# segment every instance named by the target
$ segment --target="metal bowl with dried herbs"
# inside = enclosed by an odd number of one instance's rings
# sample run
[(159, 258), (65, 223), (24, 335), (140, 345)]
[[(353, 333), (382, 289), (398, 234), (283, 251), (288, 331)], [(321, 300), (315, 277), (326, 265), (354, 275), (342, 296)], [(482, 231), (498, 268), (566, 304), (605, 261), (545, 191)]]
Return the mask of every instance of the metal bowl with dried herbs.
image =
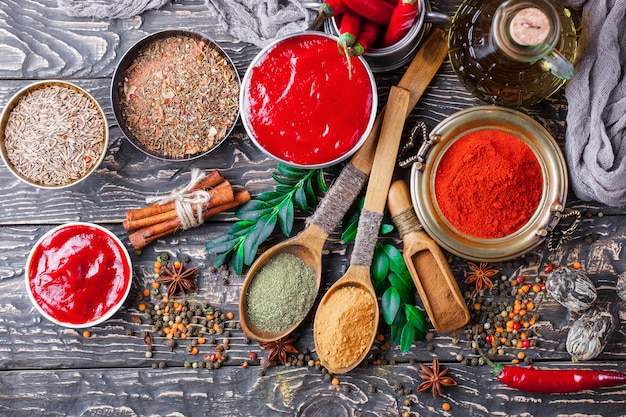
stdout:
[(111, 89), (112, 104), (118, 124), (131, 143), (144, 153), (163, 160), (188, 160), (204, 156), (218, 146), (230, 133), (238, 118), (240, 78), (234, 65), (224, 50), (209, 38), (199, 33), (181, 30), (166, 30), (147, 36), (130, 48), (122, 58), (114, 74)]
[(0, 124), (0, 149), (3, 160), (13, 174), (26, 183), (37, 187), (57, 189), (75, 185), (89, 176), (103, 160), (107, 150), (109, 136), (105, 113), (95, 99), (83, 89), (71, 83), (55, 80), (37, 82), (26, 87), (15, 94), (3, 111)]

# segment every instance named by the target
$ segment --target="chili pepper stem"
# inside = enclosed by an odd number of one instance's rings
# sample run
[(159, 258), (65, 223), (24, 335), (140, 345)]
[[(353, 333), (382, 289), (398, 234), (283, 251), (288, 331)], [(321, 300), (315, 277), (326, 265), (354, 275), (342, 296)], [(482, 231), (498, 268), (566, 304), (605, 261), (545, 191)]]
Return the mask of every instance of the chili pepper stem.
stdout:
[(351, 53), (350, 55), (349, 47), (346, 45), (342, 45), (343, 49), (343, 53), (345, 56), (347, 60), (347, 64), (348, 70), (349, 80), (352, 80), (352, 72)]
[(493, 362), (486, 356), (484, 354), (480, 348), (478, 342), (478, 338), (474, 336), (474, 339), (476, 343), (476, 349), (485, 362), (492, 368), (492, 372), (494, 376), (498, 377), (502, 372), (504, 368), (504, 366), (500, 364), (496, 364)]

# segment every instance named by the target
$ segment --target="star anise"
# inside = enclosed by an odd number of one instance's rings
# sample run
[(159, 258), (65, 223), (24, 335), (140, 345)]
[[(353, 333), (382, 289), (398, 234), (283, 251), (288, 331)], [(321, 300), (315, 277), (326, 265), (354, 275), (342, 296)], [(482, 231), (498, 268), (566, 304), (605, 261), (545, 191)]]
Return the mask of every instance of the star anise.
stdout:
[(434, 398), (436, 398), (443, 395), (443, 387), (452, 386), (456, 386), (457, 382), (452, 378), (447, 375), (449, 368), (440, 369), (438, 358), (434, 358), (432, 364), (432, 369), (429, 368), (421, 363), (420, 365), (422, 372), (419, 376), (426, 381), (417, 386), (417, 391), (420, 392), (426, 391), (430, 389)]
[(275, 341), (262, 343), (260, 345), (262, 349), (268, 350), (268, 354), (267, 357), (269, 361), (275, 360), (277, 357), (284, 366), (287, 362), (287, 353), (297, 354), (298, 350), (292, 345), (299, 339), (293, 335), (289, 335)]
[(468, 261), (468, 265), (471, 270), (464, 282), (469, 284), (471, 283), (475, 283), (475, 288), (473, 293), (477, 293), (494, 286), (494, 284), (491, 279), (491, 278), (499, 272), (498, 270), (489, 268), (489, 264), (482, 262), (478, 265)]
[(185, 268), (181, 262), (178, 268), (171, 263), (168, 263), (165, 267), (165, 274), (157, 278), (155, 282), (168, 285), (167, 290), (168, 299), (180, 291), (184, 296), (187, 291), (197, 291), (197, 287), (194, 281), (194, 275), (196, 274), (198, 267), (193, 267)]

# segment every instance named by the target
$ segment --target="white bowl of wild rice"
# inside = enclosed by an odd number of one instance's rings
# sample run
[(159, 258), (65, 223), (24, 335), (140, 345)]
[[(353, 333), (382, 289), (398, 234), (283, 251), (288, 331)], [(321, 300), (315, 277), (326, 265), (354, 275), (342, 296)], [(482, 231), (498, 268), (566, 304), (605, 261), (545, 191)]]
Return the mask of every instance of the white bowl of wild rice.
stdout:
[(57, 189), (72, 186), (84, 180), (97, 168), (104, 158), (108, 147), (109, 135), (105, 114), (96, 100), (85, 90), (71, 83), (57, 80), (36, 82), (22, 89), (13, 96), (3, 111), (0, 123), (0, 153), (6, 165), (15, 176), (24, 182), (33, 186), (49, 189)]
[(183, 30), (165, 30), (146, 36), (130, 48), (121, 59), (113, 76), (111, 90), (112, 105), (117, 122), (127, 139), (142, 152), (162, 160), (181, 161), (198, 158), (211, 152), (225, 140), (233, 129), (238, 118), (240, 79), (234, 64), (224, 50), (210, 38), (200, 33)]

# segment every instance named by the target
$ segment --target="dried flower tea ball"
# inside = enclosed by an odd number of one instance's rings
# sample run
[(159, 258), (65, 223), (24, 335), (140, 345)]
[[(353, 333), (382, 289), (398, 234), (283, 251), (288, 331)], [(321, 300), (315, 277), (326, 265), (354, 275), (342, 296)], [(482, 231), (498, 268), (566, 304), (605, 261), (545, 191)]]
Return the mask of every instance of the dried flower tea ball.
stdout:
[(592, 281), (582, 271), (564, 266), (555, 269), (550, 273), (545, 283), (547, 292), (558, 302), (569, 310), (577, 312), (588, 310), (595, 301), (597, 297), (596, 289)]
[(599, 355), (604, 349), (609, 339), (615, 328), (615, 321), (613, 315), (607, 311), (599, 308), (594, 308), (584, 313), (579, 319), (574, 322), (568, 333), (566, 343), (566, 349), (575, 361), (581, 361), (593, 359)]

